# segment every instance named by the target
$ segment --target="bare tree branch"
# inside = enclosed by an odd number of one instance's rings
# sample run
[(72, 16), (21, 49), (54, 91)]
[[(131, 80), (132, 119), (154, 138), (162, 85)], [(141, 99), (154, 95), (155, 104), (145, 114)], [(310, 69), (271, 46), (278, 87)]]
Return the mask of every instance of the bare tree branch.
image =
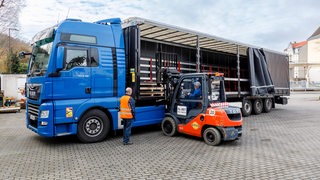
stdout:
[(21, 9), (25, 2), (25, 0), (0, 0), (0, 33), (4, 34), (8, 34), (8, 28), (18, 28), (19, 26), (19, 14)]
[(0, 4), (0, 8), (4, 6), (4, 0), (2, 0)]

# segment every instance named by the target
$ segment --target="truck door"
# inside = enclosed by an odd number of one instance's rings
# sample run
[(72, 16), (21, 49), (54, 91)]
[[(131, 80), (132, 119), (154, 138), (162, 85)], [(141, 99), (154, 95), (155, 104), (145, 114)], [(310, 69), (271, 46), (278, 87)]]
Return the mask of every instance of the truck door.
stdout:
[[(107, 97), (117, 97), (118, 83), (119, 79), (118, 78), (118, 72), (119, 68), (117, 66), (117, 60), (116, 49), (114, 48), (98, 47), (100, 48), (94, 47), (92, 47), (90, 53), (91, 72), (92, 84), (92, 98)], [(125, 82), (122, 79), (121, 82)], [(99, 67), (97, 67), (98, 65), (99, 63)]]
[(90, 68), (89, 57), (90, 47), (70, 46), (65, 46), (64, 63), (64, 68), (60, 72), (60, 76), (56, 78), (53, 78), (53, 93), (54, 99), (66, 99), (70, 100), (75, 99), (86, 99), (91, 97), (91, 72)]

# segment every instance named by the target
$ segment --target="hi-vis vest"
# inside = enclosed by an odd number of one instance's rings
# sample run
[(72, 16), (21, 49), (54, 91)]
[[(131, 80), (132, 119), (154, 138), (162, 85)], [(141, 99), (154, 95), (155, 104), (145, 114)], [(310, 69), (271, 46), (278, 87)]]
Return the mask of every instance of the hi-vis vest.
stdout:
[(132, 119), (133, 117), (131, 110), (131, 108), (129, 104), (129, 101), (131, 97), (127, 95), (123, 96), (122, 96), (120, 100), (120, 118), (125, 119)]

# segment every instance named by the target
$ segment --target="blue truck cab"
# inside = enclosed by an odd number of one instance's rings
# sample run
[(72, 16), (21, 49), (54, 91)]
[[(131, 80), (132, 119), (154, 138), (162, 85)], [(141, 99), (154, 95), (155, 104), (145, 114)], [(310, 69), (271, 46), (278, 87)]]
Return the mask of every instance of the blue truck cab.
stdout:
[[(90, 23), (75, 19), (67, 19), (59, 24), (44, 30), (35, 35), (33, 39), (33, 47), (29, 63), (27, 75), (26, 90), (27, 101), (26, 110), (26, 123), (27, 127), (41, 136), (52, 137), (70, 135), (77, 135), (82, 142), (95, 142), (104, 140), (110, 132), (123, 128), (119, 114), (119, 99), (125, 92), (125, 87), (132, 87), (134, 92), (134, 97), (138, 96), (136, 75), (138, 74), (139, 66), (138, 59), (128, 61), (128, 58), (132, 57), (135, 50), (126, 50), (131, 46), (129, 41), (134, 38), (128, 37), (131, 33), (125, 33), (121, 26), (121, 20), (117, 18)], [(164, 105), (140, 100), (136, 107), (136, 120), (132, 126), (141, 126), (155, 124), (160, 124), (165, 115), (165, 109)]]

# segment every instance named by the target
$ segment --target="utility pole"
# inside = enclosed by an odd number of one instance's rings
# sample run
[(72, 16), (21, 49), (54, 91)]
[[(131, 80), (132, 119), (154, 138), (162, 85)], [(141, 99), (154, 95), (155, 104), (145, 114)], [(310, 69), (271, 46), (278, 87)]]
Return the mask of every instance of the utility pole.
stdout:
[(199, 37), (197, 34), (196, 45), (196, 68), (198, 74), (200, 71), (200, 42)]
[(18, 29), (14, 28), (7, 28), (9, 29), (9, 33), (8, 46), (8, 57), (10, 68), (10, 75), (12, 72), (12, 67), (11, 56), (12, 52), (11, 47), (11, 42), (10, 44), (11, 40), (11, 30), (20, 31)]

